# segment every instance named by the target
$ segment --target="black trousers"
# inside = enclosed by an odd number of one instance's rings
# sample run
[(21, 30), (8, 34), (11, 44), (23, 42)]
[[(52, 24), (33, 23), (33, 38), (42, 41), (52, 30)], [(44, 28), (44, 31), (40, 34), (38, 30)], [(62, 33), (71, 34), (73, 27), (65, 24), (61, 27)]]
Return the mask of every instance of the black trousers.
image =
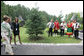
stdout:
[(74, 34), (74, 29), (72, 29), (72, 33)]
[(48, 35), (49, 37), (51, 35), (52, 37), (52, 28), (49, 28)]
[(61, 29), (60, 35), (63, 36), (64, 34), (64, 29)]
[(58, 30), (54, 30), (55, 35), (57, 33), (58, 35)]
[(74, 30), (74, 35), (77, 40), (79, 35), (79, 30)]

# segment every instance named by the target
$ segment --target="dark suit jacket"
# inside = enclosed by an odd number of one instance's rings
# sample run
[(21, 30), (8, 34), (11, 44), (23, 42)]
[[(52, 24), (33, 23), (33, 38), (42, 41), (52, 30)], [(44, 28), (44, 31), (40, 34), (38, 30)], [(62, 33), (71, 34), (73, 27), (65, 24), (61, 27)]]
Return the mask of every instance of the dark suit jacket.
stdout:
[[(14, 32), (19, 32), (19, 23), (16, 24), (14, 21), (13, 26), (13, 30)], [(17, 27), (17, 31), (16, 30)]]

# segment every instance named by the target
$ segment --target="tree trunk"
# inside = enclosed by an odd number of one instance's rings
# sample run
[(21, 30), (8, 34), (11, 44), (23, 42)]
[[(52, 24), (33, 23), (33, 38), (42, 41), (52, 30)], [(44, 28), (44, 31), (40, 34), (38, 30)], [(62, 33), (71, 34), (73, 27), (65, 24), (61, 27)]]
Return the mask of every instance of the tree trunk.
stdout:
[(36, 34), (36, 38), (38, 35), (39, 34)]

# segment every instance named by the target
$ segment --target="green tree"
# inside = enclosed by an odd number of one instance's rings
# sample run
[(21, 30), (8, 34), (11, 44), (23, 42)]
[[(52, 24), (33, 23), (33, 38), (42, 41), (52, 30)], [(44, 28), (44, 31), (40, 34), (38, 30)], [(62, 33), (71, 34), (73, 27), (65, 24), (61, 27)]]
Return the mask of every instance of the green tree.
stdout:
[(5, 4), (2, 0), (1, 3), (1, 21), (2, 23), (3, 15), (8, 15), (8, 8), (6, 4), (5, 6)]
[(57, 18), (57, 19), (59, 22), (60, 24), (62, 21), (63, 16), (60, 12), (60, 14)]
[(83, 17), (80, 17), (80, 13), (69, 13), (71, 14), (67, 14), (65, 17), (65, 21), (67, 22), (70, 21), (73, 16), (74, 15), (75, 15), (73, 19), (73, 20), (77, 20), (79, 23), (83, 24)]
[(34, 39), (34, 40), (38, 38), (38, 34), (42, 34), (44, 29), (44, 25), (45, 26), (43, 22), (44, 22), (44, 21), (41, 16), (41, 15), (38, 10), (33, 8), (31, 11), (30, 17), (29, 18), (26, 23), (27, 31), (27, 32), (30, 36), (30, 39)]

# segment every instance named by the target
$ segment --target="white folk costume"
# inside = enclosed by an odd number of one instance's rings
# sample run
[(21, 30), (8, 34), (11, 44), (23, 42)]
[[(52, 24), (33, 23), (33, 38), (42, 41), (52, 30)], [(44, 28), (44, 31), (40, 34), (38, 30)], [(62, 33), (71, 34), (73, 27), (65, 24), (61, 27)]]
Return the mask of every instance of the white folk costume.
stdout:
[(53, 22), (49, 22), (48, 24), (47, 22), (47, 26), (50, 26), (48, 27), (53, 29), (54, 27), (54, 23)]
[(12, 46), (11, 48), (10, 41), (10, 36), (12, 36), (12, 33), (11, 26), (9, 25), (10, 24), (4, 21), (1, 23), (1, 33), (2, 39), (5, 38), (7, 40), (4, 40), (3, 44), (5, 44), (5, 52), (12, 53), (13, 53)]
[(73, 24), (74, 30), (80, 29), (79, 28), (80, 24), (77, 22)]
[(66, 25), (66, 23), (61, 23), (60, 27), (61, 26), (62, 26), (61, 29), (65, 29)]
[(79, 35), (79, 30), (80, 24), (77, 22), (73, 24), (74, 30), (74, 35), (77, 40)]
[(65, 23), (61, 23), (60, 25), (61, 27), (60, 31), (61, 30), (60, 32), (62, 37), (62, 35), (64, 35), (66, 24)]
[(47, 26), (49, 26), (49, 29), (48, 34), (49, 32), (48, 36), (50, 36), (51, 35), (52, 37), (52, 31), (54, 27), (54, 23), (53, 22), (49, 22), (48, 24), (47, 22)]

